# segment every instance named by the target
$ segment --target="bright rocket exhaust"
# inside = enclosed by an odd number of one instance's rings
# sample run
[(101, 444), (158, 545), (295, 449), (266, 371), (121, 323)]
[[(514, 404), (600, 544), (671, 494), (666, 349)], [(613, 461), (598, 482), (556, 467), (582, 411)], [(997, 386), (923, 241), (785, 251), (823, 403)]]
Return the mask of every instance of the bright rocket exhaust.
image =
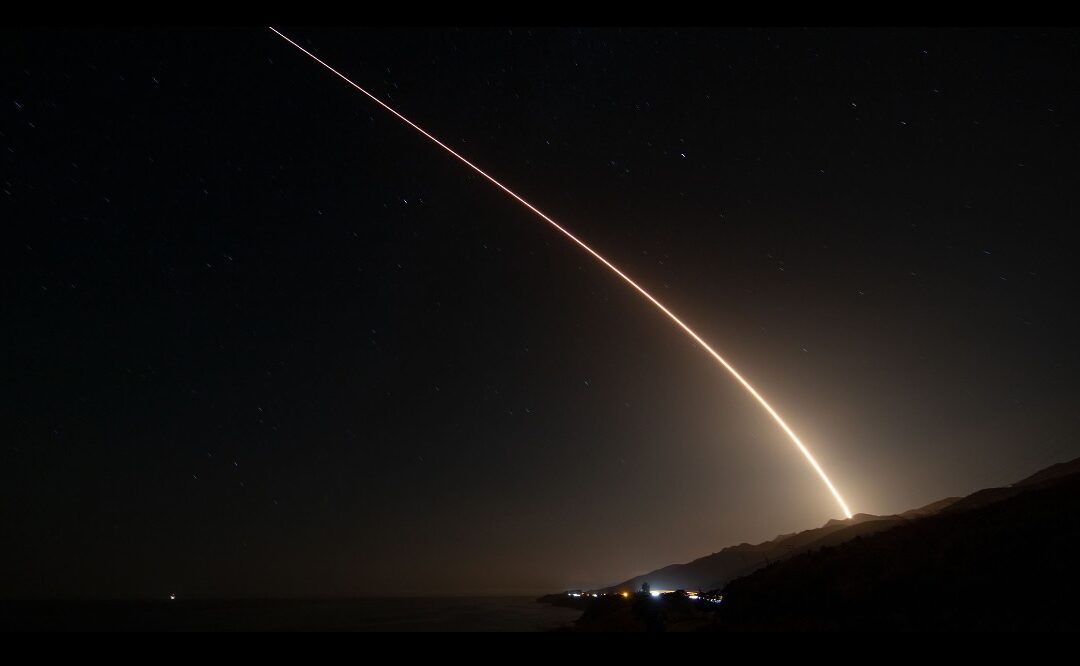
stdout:
[(520, 196), (391, 107), (273, 27), (268, 27), (273, 32), (427, 138), (461, 162), (478, 173), (575, 243), (637, 291), (677, 325), (706, 351), (744, 387), (760, 404), (787, 435), (818, 475), (833, 496), (847, 518), (851, 518), (852, 514), (839, 492), (809, 450), (780, 416), (751, 384), (745, 379), (703, 339), (666, 307), (622, 271), (570, 232)]

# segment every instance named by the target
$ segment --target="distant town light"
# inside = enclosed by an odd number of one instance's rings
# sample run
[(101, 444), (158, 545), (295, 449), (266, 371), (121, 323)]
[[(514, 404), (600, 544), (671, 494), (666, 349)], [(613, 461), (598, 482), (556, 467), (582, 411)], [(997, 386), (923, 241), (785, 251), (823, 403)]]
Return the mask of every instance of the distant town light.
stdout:
[(174, 600), (176, 599), (176, 595), (174, 594), (170, 594), (169, 597), (170, 600)]

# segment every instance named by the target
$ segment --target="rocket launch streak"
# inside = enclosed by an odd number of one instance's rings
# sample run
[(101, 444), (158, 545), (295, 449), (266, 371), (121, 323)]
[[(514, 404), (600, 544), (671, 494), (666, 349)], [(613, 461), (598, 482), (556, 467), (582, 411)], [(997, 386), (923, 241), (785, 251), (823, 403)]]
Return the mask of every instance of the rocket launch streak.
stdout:
[(707, 352), (741, 384), (760, 404), (788, 436), (818, 475), (831, 493), (847, 518), (851, 518), (852, 514), (840, 494), (809, 450), (764, 398), (722, 357), (703, 339), (654, 297), (614, 265), (578, 238), (520, 196), (391, 107), (276, 29), (269, 27), (273, 32), (424, 136), (464, 164), (475, 171), (528, 209), (576, 244), (632, 287), (675, 323)]

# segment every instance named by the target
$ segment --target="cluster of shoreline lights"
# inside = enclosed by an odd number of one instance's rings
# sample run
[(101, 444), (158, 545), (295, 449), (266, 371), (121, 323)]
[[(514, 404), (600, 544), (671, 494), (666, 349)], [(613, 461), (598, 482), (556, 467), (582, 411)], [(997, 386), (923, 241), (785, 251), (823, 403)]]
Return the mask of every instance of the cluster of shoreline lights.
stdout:
[[(714, 603), (721, 603), (724, 595), (711, 595), (703, 594), (699, 591), (659, 590), (651, 590), (647, 584), (643, 584), (641, 594), (647, 594), (655, 599), (667, 594), (673, 594), (677, 592), (682, 592), (688, 599), (695, 600), (705, 600)], [(595, 592), (584, 592), (580, 590), (572, 590), (565, 593), (569, 596), (577, 598), (582, 597), (589, 597), (596, 598), (610, 596), (620, 596), (624, 598), (630, 598), (630, 592), (626, 591), (622, 591), (617, 593)]]

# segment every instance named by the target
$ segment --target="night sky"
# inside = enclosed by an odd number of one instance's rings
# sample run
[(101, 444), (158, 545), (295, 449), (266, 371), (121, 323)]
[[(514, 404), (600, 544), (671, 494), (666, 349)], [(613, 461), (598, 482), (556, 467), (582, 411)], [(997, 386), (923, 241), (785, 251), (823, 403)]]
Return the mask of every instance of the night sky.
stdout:
[[(7, 31), (0, 42), (0, 213), (4, 234), (4, 370), (0, 459), (0, 597), (273, 596), (542, 592), (615, 583), (634, 574), (841, 517), (833, 499), (776, 424), (705, 353), (625, 284), (525, 209), (263, 27), (246, 29)], [(1080, 212), (1080, 32), (1051, 30), (314, 29), (281, 29), (579, 234), (683, 317), (755, 384), (808, 444), (856, 513), (890, 513), (1013, 480), (1079, 454), (1075, 223)]]

